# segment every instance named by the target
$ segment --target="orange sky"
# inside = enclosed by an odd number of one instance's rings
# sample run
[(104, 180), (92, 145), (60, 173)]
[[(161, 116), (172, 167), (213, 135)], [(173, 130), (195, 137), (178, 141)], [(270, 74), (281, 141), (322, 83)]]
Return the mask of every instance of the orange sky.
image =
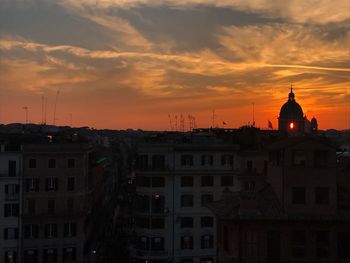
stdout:
[(280, 106), (287, 100), (290, 84), (293, 83), (296, 98), (309, 118), (317, 117), (320, 129), (350, 129), (350, 2), (346, 0), (331, 1), (319, 0), (319, 3), (296, 0), (281, 5), (265, 0), (204, 1), (199, 0), (157, 1), (125, 0), (121, 1), (105, 0), (98, 2), (90, 0), (30, 1), (13, 0), (4, 2), (0, 11), (0, 123), (25, 122), (25, 112), (22, 106), (28, 106), (29, 122), (40, 123), (42, 118), (41, 103), (43, 95), (48, 99), (47, 123), (53, 124), (53, 112), (57, 91), (59, 91), (55, 123), (61, 125), (86, 126), (98, 128), (124, 129), (131, 128), (170, 130), (169, 113), (175, 123), (175, 116), (183, 115), (188, 129), (188, 114), (195, 116), (198, 128), (212, 126), (212, 110), (215, 109), (215, 125), (222, 126), (223, 121), (230, 127), (238, 127), (252, 121), (252, 104), (255, 104), (255, 118), (257, 126), (265, 128), (270, 119), (276, 129)]

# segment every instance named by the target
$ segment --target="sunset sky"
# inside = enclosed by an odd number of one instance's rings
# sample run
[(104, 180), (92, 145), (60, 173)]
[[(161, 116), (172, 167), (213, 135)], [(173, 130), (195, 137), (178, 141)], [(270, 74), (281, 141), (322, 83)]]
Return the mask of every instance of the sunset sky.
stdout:
[(28, 106), (29, 122), (39, 123), (41, 119), (42, 97), (47, 97), (47, 123), (52, 124), (56, 95), (58, 91), (57, 102), (56, 124), (102, 128), (122, 129), (131, 128), (170, 130), (168, 114), (186, 117), (186, 129), (188, 125), (188, 114), (195, 116), (198, 128), (212, 126), (212, 110), (215, 109), (215, 125), (222, 127), (222, 121), (226, 122), (228, 127), (238, 127), (252, 121), (252, 105), (255, 104), (255, 118), (257, 126), (266, 128), (269, 119), (277, 129), (277, 119), (281, 105), (285, 103), (292, 83), (298, 101), (309, 119), (315, 116), (321, 129), (350, 129), (350, 0), (109, 0), (0, 0), (0, 123), (25, 122), (24, 106)]

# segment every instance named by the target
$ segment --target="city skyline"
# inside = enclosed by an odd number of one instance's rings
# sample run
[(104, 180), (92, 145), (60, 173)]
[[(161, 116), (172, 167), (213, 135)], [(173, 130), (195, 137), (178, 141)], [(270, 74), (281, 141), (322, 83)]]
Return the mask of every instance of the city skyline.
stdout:
[(275, 129), (280, 108), (287, 100), (291, 82), (297, 99), (309, 119), (316, 116), (320, 129), (350, 129), (350, 2), (345, 0), (333, 1), (292, 1), (288, 2), (247, 0), (223, 1), (199, 0), (166, 1), (126, 0), (120, 1), (104, 0), (96, 1), (88, 0), (78, 1), (2, 0), (0, 11), (0, 123), (26, 122), (24, 107), (28, 107), (28, 118), (30, 122), (40, 123), (42, 119), (42, 97), (47, 98), (47, 124), (85, 126), (116, 129), (139, 128), (147, 130), (170, 130), (168, 115), (187, 118), (189, 114), (195, 116), (198, 127), (210, 127), (212, 123), (212, 112), (215, 108), (216, 125), (222, 126), (223, 121), (229, 127), (237, 127), (253, 122), (253, 102), (256, 126), (266, 129), (269, 119)]

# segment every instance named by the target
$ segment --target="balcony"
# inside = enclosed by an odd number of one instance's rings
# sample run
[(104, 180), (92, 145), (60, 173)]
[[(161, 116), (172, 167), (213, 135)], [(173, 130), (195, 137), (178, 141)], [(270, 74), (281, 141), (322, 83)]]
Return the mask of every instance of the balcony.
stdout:
[(254, 168), (252, 169), (246, 169), (240, 173), (239, 173), (238, 177), (240, 178), (255, 177), (259, 177), (264, 176), (264, 173), (260, 173)]
[(5, 201), (18, 201), (19, 199), (19, 194), (6, 194), (5, 197)]
[(53, 219), (60, 218), (69, 218), (82, 217), (87, 215), (86, 211), (80, 210), (75, 210), (71, 211), (56, 211), (53, 213), (49, 213), (46, 211), (38, 211), (34, 213), (25, 212), (23, 213), (23, 217), (27, 219), (36, 218), (55, 218)]
[(155, 173), (153, 172), (160, 173), (169, 172), (171, 170), (169, 165), (168, 167), (167, 165), (162, 167), (161, 166), (157, 167), (153, 166), (149, 165), (151, 166), (143, 166), (135, 167), (135, 171), (138, 173), (143, 172), (151, 172)]
[(130, 249), (130, 253), (134, 258), (147, 259), (158, 259), (167, 258), (169, 255), (168, 251), (160, 250), (153, 250), (139, 249), (133, 246), (131, 246)]

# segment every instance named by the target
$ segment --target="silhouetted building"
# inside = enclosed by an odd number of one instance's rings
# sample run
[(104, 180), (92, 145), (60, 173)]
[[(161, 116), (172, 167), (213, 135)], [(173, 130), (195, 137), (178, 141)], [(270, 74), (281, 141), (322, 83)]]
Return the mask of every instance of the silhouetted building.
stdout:
[(16, 263), (18, 259), (20, 248), (19, 238), (20, 232), (20, 189), (21, 167), (21, 162), (22, 158), (20, 152), (20, 147), (12, 147), (8, 145), (0, 145), (0, 255), (0, 262), (9, 263)]
[(290, 133), (295, 134), (300, 134), (304, 133), (305, 129), (305, 121), (303, 111), (301, 106), (296, 102), (292, 87), (291, 90), (289, 94), (288, 100), (281, 108), (279, 118), (279, 130), (281, 131)]
[(318, 123), (316, 118), (314, 116), (311, 120), (310, 125), (311, 131), (314, 132), (318, 131)]
[(23, 191), (22, 222), (22, 262), (27, 263), (72, 262), (84, 262), (83, 247), (85, 239), (83, 226), (87, 214), (86, 207), (87, 181), (89, 170), (89, 156), (90, 146), (82, 144), (41, 144), (23, 145), (23, 176), (22, 187)]
[(137, 158), (135, 170), (136, 186), (135, 223), (136, 242), (131, 249), (131, 256), (135, 262), (160, 262), (164, 263), (171, 262), (202, 262), (211, 263), (216, 262), (216, 227), (214, 217), (210, 210), (205, 205), (210, 202), (219, 199), (223, 189), (237, 190), (237, 176), (239, 164), (237, 157), (238, 146), (234, 144), (228, 144), (218, 140), (213, 134), (207, 133), (191, 134), (191, 138), (186, 142), (173, 141), (170, 137), (165, 143), (160, 140), (153, 142), (139, 144), (137, 151)]
[[(225, 191), (221, 200), (209, 204), (210, 209), (215, 213), (218, 219), (218, 261), (222, 263), (245, 262), (349, 262), (350, 258), (350, 210), (345, 207), (339, 207), (339, 203), (343, 204), (338, 195), (336, 168), (336, 155), (335, 148), (323, 140), (306, 137), (293, 137), (274, 143), (268, 147), (266, 153), (269, 160), (266, 173), (251, 178), (257, 187), (245, 189), (239, 192), (231, 192)], [(250, 176), (242, 173), (241, 177)]]

